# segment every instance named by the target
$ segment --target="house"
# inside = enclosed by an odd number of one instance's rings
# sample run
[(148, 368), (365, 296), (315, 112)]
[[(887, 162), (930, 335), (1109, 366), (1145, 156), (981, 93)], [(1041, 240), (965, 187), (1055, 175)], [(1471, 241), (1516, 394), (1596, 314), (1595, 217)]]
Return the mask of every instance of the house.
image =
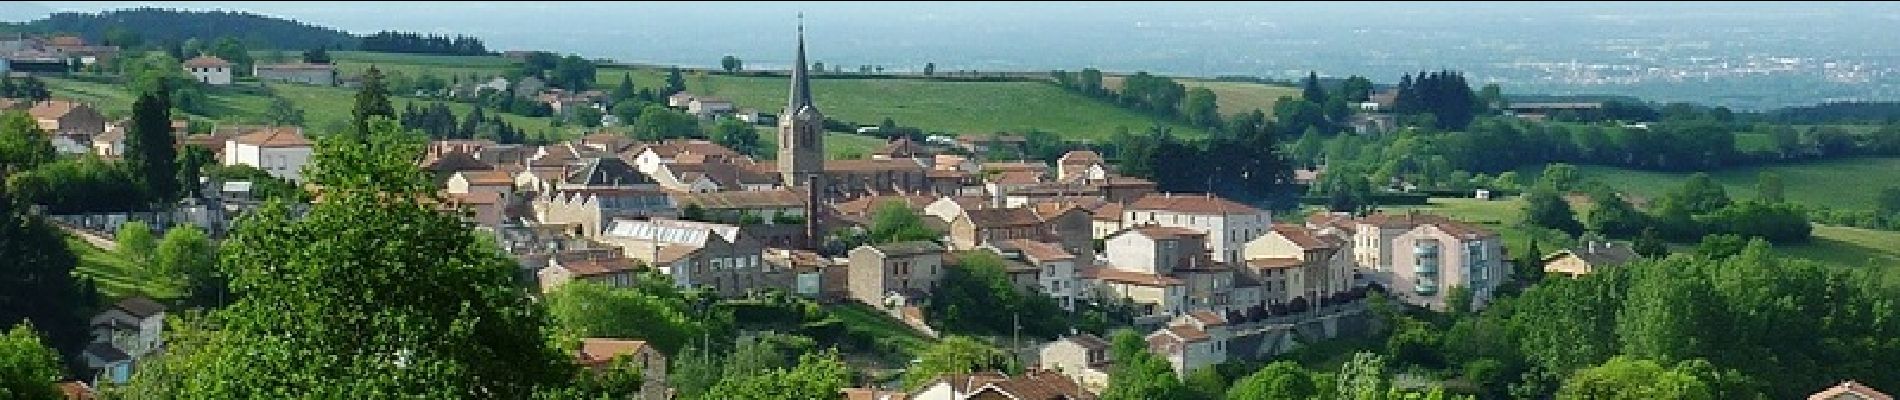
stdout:
[(791, 280), (786, 286), (793, 288), (793, 293), (803, 297), (818, 299), (828, 303), (850, 297), (848, 282), (849, 270), (847, 265), (822, 256), (812, 251), (780, 248), (766, 248), (764, 260), (776, 270), (789, 271)]
[(705, 156), (688, 155), (673, 163), (662, 164), (650, 174), (659, 185), (670, 191), (687, 192), (748, 191), (758, 191), (777, 190), (781, 187), (778, 174), (763, 170), (770, 165), (730, 160), (706, 160)]
[(698, 96), (685, 92), (679, 92), (667, 97), (667, 103), (668, 107), (683, 109), (686, 109)]
[(301, 183), (302, 168), (308, 163), (314, 152), (313, 144), (302, 135), (302, 128), (287, 126), (259, 126), (233, 130), (251, 132), (234, 137), (225, 143), (223, 165), (247, 165), (258, 168), (275, 177)]
[(682, 192), (669, 193), (680, 207), (697, 207), (703, 211), (708, 219), (734, 222), (742, 225), (755, 224), (782, 224), (801, 225), (805, 219), (806, 197), (802, 189), (779, 189), (763, 191)]
[(1398, 127), (1396, 116), (1391, 114), (1379, 113), (1363, 113), (1359, 114), (1355, 114), (1350, 118), (1349, 123), (1355, 134), (1364, 135), (1380, 135), (1395, 132)]
[(641, 371), (640, 376), (643, 381), (638, 399), (643, 400), (664, 400), (670, 398), (670, 390), (667, 385), (667, 357), (645, 341), (601, 338), (583, 338), (576, 354), (576, 362), (584, 367), (597, 372), (609, 367), (618, 359), (625, 359)]
[(1282, 306), (1302, 309), (1327, 299), (1336, 299), (1353, 289), (1356, 268), (1351, 259), (1350, 241), (1345, 238), (1300, 225), (1276, 224), (1265, 234), (1247, 244), (1244, 251), (1246, 259), (1241, 272), (1262, 283), (1262, 306), (1276, 309)]
[(735, 108), (733, 102), (729, 100), (709, 97), (694, 97), (687, 105), (686, 109), (688, 113), (702, 119), (710, 119), (716, 116), (734, 113)]
[(590, 250), (582, 250), (559, 253), (549, 258), (547, 265), (536, 273), (542, 293), (550, 293), (562, 285), (577, 279), (582, 279), (617, 287), (631, 287), (634, 283), (634, 275), (639, 269), (638, 265), (632, 260), (610, 251)]
[(632, 147), (630, 151), (621, 153), (621, 157), (632, 162), (641, 173), (654, 174), (661, 165), (679, 162), (683, 159), (688, 161), (697, 160), (701, 162), (732, 162), (749, 164), (753, 162), (751, 158), (711, 141), (695, 139), (688, 140), (672, 139), (654, 143)]
[(863, 195), (887, 193), (925, 193), (931, 188), (925, 176), (929, 170), (919, 159), (875, 159), (837, 160), (823, 161), (824, 183), (827, 189), (823, 194), (826, 199), (845, 199)]
[(88, 367), (103, 380), (116, 384), (122, 384), (130, 379), (133, 367), (139, 359), (163, 348), (163, 335), (165, 307), (149, 298), (141, 296), (133, 296), (121, 300), (108, 309), (92, 317), (89, 322), (92, 332), (93, 342), (85, 348), (82, 356)]
[(253, 67), (253, 75), (260, 80), (327, 86), (334, 86), (337, 82), (337, 72), (335, 66), (331, 64), (300, 63), (264, 64), (258, 64)]
[(849, 287), (850, 297), (861, 302), (883, 309), (903, 304), (890, 304), (886, 301), (896, 296), (913, 301), (918, 301), (928, 297), (938, 279), (942, 276), (944, 248), (934, 243), (918, 241), (861, 246), (849, 251)]
[(736, 117), (741, 121), (756, 125), (771, 125), (776, 124), (776, 117), (774, 114), (762, 112), (755, 109), (746, 108), (740, 110), (736, 113)]
[(515, 95), (519, 97), (530, 97), (542, 92), (546, 87), (546, 83), (538, 77), (526, 76), (515, 82), (513, 87)]
[[(1231, 295), (1234, 282), (1232, 268), (1209, 258), (1205, 249), (1206, 234), (1192, 229), (1147, 225), (1127, 229), (1110, 236), (1104, 243), (1107, 266), (1094, 269), (1091, 281), (1099, 296), (1131, 300), (1138, 305), (1140, 318), (1152, 319), (1169, 318), (1194, 310), (1209, 309), (1225, 312), (1231, 309), (1244, 309), (1252, 304), (1236, 304)], [(1140, 285), (1141, 292), (1132, 292), (1131, 283)], [(1085, 272), (1085, 280), (1091, 277)]]
[(1447, 309), (1446, 299), (1452, 290), (1461, 287), (1469, 290), (1472, 308), (1482, 308), (1493, 297), (1496, 288), (1508, 278), (1509, 269), (1504, 260), (1502, 241), (1496, 233), (1467, 224), (1446, 219), (1437, 219), (1419, 224), (1393, 238), (1388, 245), (1393, 253), (1390, 270), (1374, 274), (1374, 280), (1385, 287), (1395, 300), (1411, 305), (1442, 311)]
[(462, 172), (491, 171), (503, 173), (513, 184), (513, 174), (504, 168), (513, 168), (517, 166), (503, 164), (499, 169), (496, 165), (478, 159), (473, 152), (454, 151), (441, 153), (433, 152), (426, 153), (419, 165), (423, 170), (427, 171), (439, 182), (446, 185), (448, 181), (455, 173)]
[(1212, 251), (1213, 260), (1221, 262), (1240, 262), (1242, 249), (1245, 244), (1267, 231), (1271, 221), (1269, 212), (1208, 194), (1185, 194), (1163, 193), (1144, 196), (1124, 207), (1122, 221), (1123, 226), (1156, 225), (1192, 229), (1207, 233), (1207, 249)]
[(984, 372), (969, 374), (947, 374), (939, 377), (910, 394), (910, 399), (917, 400), (1092, 400), (1096, 397), (1067, 376), (1050, 371), (1031, 370), (1014, 377), (998, 372)]
[(773, 270), (762, 259), (764, 248), (760, 243), (743, 234), (740, 228), (733, 225), (666, 219), (615, 219), (600, 236), (599, 241), (621, 248), (625, 255), (652, 266), (671, 277), (678, 288), (696, 287), (709, 289), (723, 297), (734, 298), (765, 288), (779, 288), (788, 280), (778, 276), (789, 272)]
[(611, 189), (659, 190), (661, 185), (646, 175), (639, 172), (631, 165), (618, 157), (588, 157), (581, 160), (567, 171), (562, 180), (554, 185), (555, 190)]
[(855, 388), (841, 388), (841, 393), (844, 400), (908, 400), (908, 393), (897, 391), (891, 391), (872, 388)]
[(1808, 396), (1808, 400), (1893, 400), (1893, 397), (1854, 381), (1848, 380)]
[(1578, 248), (1564, 249), (1552, 254), (1544, 256), (1542, 262), (1544, 271), (1555, 274), (1561, 274), (1573, 277), (1589, 274), (1601, 268), (1624, 264), (1640, 259), (1639, 255), (1634, 252), (1632, 245), (1628, 243), (1588, 240)]
[(455, 194), (490, 193), (500, 196), (505, 199), (514, 196), (513, 178), (507, 172), (493, 169), (453, 172), (447, 183), (447, 193)]
[(33, 117), (40, 130), (49, 135), (51, 141), (58, 152), (64, 154), (82, 154), (91, 152), (93, 137), (104, 133), (107, 123), (104, 117), (90, 105), (66, 100), (48, 100), (35, 103), (27, 110), (29, 115)]
[(206, 55), (201, 55), (182, 62), (182, 67), (189, 76), (194, 80), (204, 84), (215, 85), (228, 85), (232, 83), (232, 63), (217, 57)]
[(1184, 378), (1194, 371), (1225, 362), (1227, 352), (1222, 341), (1218, 340), (1200, 327), (1190, 324), (1175, 323), (1149, 334), (1145, 338), (1149, 351), (1159, 355), (1166, 359), (1179, 378)]
[(1040, 347), (1038, 360), (1040, 368), (1067, 375), (1090, 393), (1101, 393), (1107, 387), (1112, 366), (1110, 343), (1099, 337), (1086, 333), (1080, 333), (1061, 337)]
[(441, 205), (443, 209), (464, 217), (464, 221), (483, 227), (493, 227), (501, 225), (507, 218), (505, 214), (509, 199), (500, 194), (492, 192), (449, 193), (445, 191), (441, 195), (443, 201)]
[(678, 211), (665, 191), (624, 188), (610, 189), (572, 189), (550, 190), (539, 194), (531, 203), (536, 220), (545, 224), (564, 224), (572, 227), (571, 235), (587, 238), (597, 238), (611, 220), (623, 218), (677, 217)]
[(1066, 152), (1057, 162), (1057, 179), (1065, 181), (1078, 179), (1089, 180), (1096, 180), (1107, 179), (1109, 174), (1106, 163), (1100, 155), (1092, 151), (1084, 150)]
[(1039, 239), (1043, 236), (1041, 220), (1033, 211), (1027, 208), (981, 208), (977, 209), (966, 209), (959, 215), (950, 220), (949, 236), (952, 248), (962, 250), (974, 249), (978, 247), (1000, 241), (1012, 239)]
[(900, 137), (891, 140), (878, 150), (870, 154), (870, 157), (874, 159), (925, 159), (931, 156), (928, 150), (912, 141), (907, 137)]

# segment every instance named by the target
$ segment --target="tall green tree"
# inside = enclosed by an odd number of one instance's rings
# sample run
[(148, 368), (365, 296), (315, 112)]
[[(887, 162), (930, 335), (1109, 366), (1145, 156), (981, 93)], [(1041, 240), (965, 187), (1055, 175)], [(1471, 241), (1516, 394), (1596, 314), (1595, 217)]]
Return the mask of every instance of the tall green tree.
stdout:
[(60, 399), (65, 397), (55, 385), (62, 375), (57, 353), (52, 349), (42, 345), (37, 332), (28, 324), (17, 324), (0, 337), (0, 398), (15, 399)]
[(1215, 94), (1210, 89), (1197, 87), (1188, 91), (1182, 105), (1182, 114), (1193, 126), (1204, 127), (1211, 127), (1218, 126), (1221, 122), (1217, 107)]
[(1277, 361), (1235, 381), (1224, 396), (1228, 400), (1282, 399), (1298, 400), (1314, 398), (1320, 394), (1319, 387), (1309, 372), (1297, 364), (1289, 361)]
[(869, 244), (883, 244), (910, 241), (936, 240), (942, 237), (942, 233), (935, 230), (924, 224), (923, 217), (900, 201), (891, 200), (876, 206), (868, 232)]
[(140, 221), (127, 221), (119, 226), (114, 235), (114, 240), (118, 246), (118, 252), (126, 258), (140, 265), (150, 265), (157, 247), (157, 243), (154, 232), (148, 225)]
[(431, 177), (415, 165), (423, 146), (386, 119), (375, 119), (369, 131), (331, 134), (320, 139), (310, 179), (324, 188), (323, 199), (298, 218), (276, 200), (244, 217), (220, 251), (220, 271), (228, 276), (236, 302), (211, 314), (219, 329), (175, 365), (178, 379), (163, 397), (181, 399), (279, 398), (334, 398), (366, 395), (429, 398), (526, 398), (539, 389), (566, 384), (574, 373), (567, 355), (550, 345), (542, 333), (543, 311), (515, 281), (516, 263), (479, 237), (455, 215), (438, 210)]
[(834, 349), (823, 352), (801, 356), (797, 366), (789, 369), (778, 369), (755, 375), (743, 376), (728, 376), (701, 397), (708, 399), (812, 399), (835, 398), (848, 383), (849, 371)]
[(1178, 378), (1167, 361), (1150, 352), (1142, 351), (1134, 353), (1131, 357), (1117, 358), (1110, 374), (1109, 384), (1100, 397), (1104, 400), (1166, 400), (1185, 399), (1189, 394), (1187, 388)]
[[(18, 326), (27, 321), (47, 339), (51, 346), (66, 354), (76, 354), (89, 339), (83, 317), (96, 294), (84, 292), (74, 279), (73, 269), (77, 264), (77, 259), (68, 249), (59, 231), (40, 217), (25, 213), (22, 205), (0, 188), (0, 261), (0, 293), (0, 326)], [(12, 354), (27, 356), (31, 353), (0, 349), (0, 359)]]
[(1707, 383), (1702, 382), (1692, 375), (1664, 368), (1656, 362), (1637, 358), (1616, 357), (1600, 366), (1579, 371), (1565, 382), (1557, 395), (1558, 400), (1634, 400), (1643, 399), (1700, 400), (1713, 399)]
[(710, 335), (724, 336), (732, 321), (731, 313), (707, 307), (709, 300), (679, 292), (666, 279), (643, 275), (635, 287), (617, 288), (593, 282), (576, 281), (563, 285), (547, 297), (546, 301), (556, 330), (572, 338), (597, 337), (641, 338), (666, 354), (676, 354), (688, 343)]
[(55, 160), (56, 152), (48, 136), (41, 131), (32, 117), (25, 112), (9, 110), (0, 113), (0, 176), (6, 175), (10, 172), (24, 172)]
[(1309, 71), (1309, 76), (1304, 79), (1301, 100), (1315, 104), (1324, 104), (1328, 102), (1328, 97), (1326, 92), (1320, 84), (1317, 76), (1316, 71)]
[(742, 154), (754, 156), (761, 156), (764, 150), (758, 130), (746, 122), (730, 118), (725, 118), (715, 123), (712, 137), (715, 142)]
[(932, 319), (950, 331), (984, 335), (1007, 335), (1020, 334), (1035, 337), (1050, 337), (1067, 331), (1069, 327), (1064, 316), (1068, 314), (1057, 305), (1054, 300), (1040, 293), (1019, 290), (1006, 272), (1005, 260), (993, 252), (979, 250), (960, 253), (956, 265), (945, 270), (926, 312)]
[(296, 126), (302, 125), (304, 121), (304, 114), (303, 110), (297, 108), (287, 100), (281, 97), (274, 97), (270, 105), (265, 111), (265, 122), (273, 125)]
[(384, 74), (373, 64), (362, 76), (362, 83), (356, 95), (352, 117), (353, 127), (356, 133), (366, 135), (370, 128), (369, 124), (372, 117), (379, 116), (392, 119), (397, 118), (396, 112), (389, 100), (389, 93)]
[(1599, 187), (1590, 192), (1590, 199), (1594, 205), (1586, 216), (1586, 225), (1589, 229), (1611, 237), (1632, 237), (1640, 233), (1647, 226), (1646, 216), (1615, 192), (1606, 187)]
[(925, 384), (938, 377), (950, 374), (966, 374), (978, 372), (1003, 370), (1009, 363), (1009, 356), (1002, 350), (971, 337), (970, 336), (949, 336), (925, 349), (918, 356), (918, 361), (905, 371), (903, 378), (905, 388), (912, 390), (919, 389)]
[(203, 231), (194, 225), (185, 224), (169, 229), (158, 244), (153, 259), (153, 264), (161, 276), (177, 277), (187, 284), (189, 302), (198, 305), (222, 305), (218, 300), (224, 289), (222, 280), (216, 272), (217, 262), (217, 247)]
[(1686, 211), (1693, 215), (1699, 215), (1713, 212), (1729, 205), (1731, 201), (1722, 185), (1714, 181), (1710, 175), (1698, 172), (1694, 174), (1679, 187), (1669, 194), (1669, 198)]
[(165, 88), (160, 91), (142, 94), (133, 105), (131, 124), (126, 134), (125, 164), (135, 175), (139, 184), (146, 192), (148, 202), (158, 204), (168, 204), (177, 200), (180, 194), (176, 161), (177, 155), (175, 136), (171, 126), (171, 107), (167, 100), (169, 96)]
[(1574, 235), (1582, 232), (1583, 226), (1576, 218), (1575, 213), (1568, 203), (1553, 189), (1547, 186), (1540, 185), (1525, 194), (1524, 223), (1533, 226), (1545, 227), (1562, 231)]
[(722, 57), (720, 62), (722, 70), (729, 73), (736, 72), (743, 69), (743, 61), (731, 55), (727, 55)]
[(211, 150), (201, 146), (181, 146), (177, 156), (177, 181), (180, 186), (182, 196), (194, 197), (202, 194), (203, 189), (201, 179), (205, 176), (204, 171), (206, 167), (218, 166), (218, 161), (215, 154)]

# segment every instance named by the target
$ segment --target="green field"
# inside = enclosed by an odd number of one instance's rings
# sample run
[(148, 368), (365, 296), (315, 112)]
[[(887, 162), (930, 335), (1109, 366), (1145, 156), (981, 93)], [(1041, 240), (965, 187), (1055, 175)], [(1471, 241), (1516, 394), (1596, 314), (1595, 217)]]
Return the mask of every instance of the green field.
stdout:
[(849, 329), (866, 332), (870, 337), (885, 338), (892, 338), (898, 346), (906, 352), (905, 356), (913, 356), (934, 341), (912, 330), (901, 322), (865, 305), (857, 303), (845, 303), (840, 305), (826, 306), (825, 309), (842, 320)]
[[(1870, 209), (1878, 191), (1881, 187), (1900, 185), (1900, 158), (1851, 158), (1789, 164), (1741, 167), (1710, 173), (1711, 177), (1724, 186), (1729, 196), (1735, 199), (1753, 198), (1756, 194), (1755, 186), (1759, 172), (1772, 171), (1780, 175), (1784, 183), (1784, 195), (1792, 202), (1846, 209)], [(1654, 199), (1678, 187), (1691, 174), (1641, 171), (1603, 166), (1579, 166), (1585, 177), (1600, 180), (1619, 190)], [(1519, 173), (1531, 178), (1535, 177), (1537, 169), (1527, 169)]]
[(114, 299), (135, 294), (141, 294), (158, 299), (172, 299), (182, 295), (183, 285), (175, 280), (158, 278), (147, 276), (137, 263), (126, 259), (118, 254), (94, 247), (86, 242), (70, 235), (65, 235), (66, 245), (79, 260), (79, 264), (73, 272), (74, 277), (92, 279), (101, 293)]
[[(1197, 88), (1206, 88), (1215, 94), (1217, 111), (1225, 116), (1251, 112), (1257, 109), (1270, 116), (1273, 112), (1273, 105), (1282, 97), (1300, 98), (1302, 89), (1291, 87), (1270, 85), (1250, 82), (1234, 82), (1205, 80), (1186, 78), (1174, 78), (1177, 82), (1190, 89)], [(1118, 76), (1105, 76), (1102, 81), (1105, 87), (1116, 90), (1121, 88), (1124, 77)]]

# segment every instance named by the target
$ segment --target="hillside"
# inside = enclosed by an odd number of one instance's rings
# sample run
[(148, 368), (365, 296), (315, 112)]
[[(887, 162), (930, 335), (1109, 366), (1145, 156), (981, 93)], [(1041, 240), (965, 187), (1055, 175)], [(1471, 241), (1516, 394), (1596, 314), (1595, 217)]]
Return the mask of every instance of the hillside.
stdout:
[[(1712, 172), (1711, 177), (1722, 184), (1731, 198), (1752, 198), (1756, 194), (1755, 186), (1759, 172), (1772, 171), (1782, 176), (1787, 199), (1793, 202), (1847, 209), (1870, 209), (1878, 190), (1882, 186), (1900, 185), (1900, 158), (1851, 158), (1776, 165), (1738, 167)], [(1653, 199), (1679, 186), (1691, 174), (1643, 171), (1611, 167), (1579, 165), (1585, 178), (1599, 179), (1618, 189)], [(1527, 168), (1518, 174), (1533, 180), (1539, 168)]]
[[(954, 134), (1012, 132), (1039, 129), (1077, 140), (1102, 140), (1113, 134), (1118, 127), (1138, 132), (1160, 123), (1171, 127), (1176, 134), (1198, 137), (1203, 131), (1128, 110), (1062, 90), (1056, 86), (1033, 82), (958, 82), (896, 78), (870, 79), (830, 79), (820, 76), (813, 80), (815, 99), (828, 117), (868, 125), (876, 124), (888, 116), (900, 125)], [(498, 75), (511, 68), (509, 61), (500, 57), (449, 57), (357, 52), (333, 52), (333, 56), (344, 74), (356, 74), (375, 64), (379, 69), (412, 77), (424, 74), (461, 77)], [(691, 71), (685, 75), (688, 92), (728, 98), (742, 108), (752, 108), (775, 113), (784, 106), (789, 85), (787, 78), (734, 76)], [(596, 84), (609, 88), (630, 73), (637, 87), (648, 88), (663, 85), (666, 70), (644, 68), (604, 67), (597, 69)]]
[(340, 30), (310, 25), (296, 21), (242, 12), (208, 11), (190, 11), (149, 8), (136, 8), (95, 14), (66, 12), (52, 14), (45, 18), (21, 24), (15, 27), (27, 32), (71, 34), (79, 35), (90, 43), (104, 43), (108, 41), (107, 32), (114, 28), (126, 29), (144, 43), (172, 42), (195, 38), (207, 41), (226, 36), (235, 37), (260, 48), (303, 49), (320, 47), (331, 48), (354, 48), (358, 39)]
[[(1215, 94), (1217, 110), (1222, 115), (1233, 115), (1252, 112), (1257, 109), (1270, 116), (1273, 112), (1273, 105), (1282, 97), (1300, 98), (1301, 89), (1292, 87), (1250, 82), (1222, 81), (1184, 78), (1175, 78), (1176, 81), (1189, 89), (1198, 88), (1206, 88)], [(1124, 76), (1105, 76), (1102, 83), (1105, 87), (1120, 91)]]

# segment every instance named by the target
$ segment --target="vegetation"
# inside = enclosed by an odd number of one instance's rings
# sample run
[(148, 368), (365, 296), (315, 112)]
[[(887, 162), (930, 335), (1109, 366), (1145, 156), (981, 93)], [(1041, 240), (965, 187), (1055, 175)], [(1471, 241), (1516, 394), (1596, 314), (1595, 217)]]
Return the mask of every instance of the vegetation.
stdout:
[(1069, 313), (1060, 308), (1056, 301), (1038, 291), (1019, 289), (1011, 280), (1006, 269), (1005, 260), (994, 252), (978, 250), (959, 253), (956, 257), (956, 264), (946, 267), (925, 311), (935, 326), (942, 326), (944, 331), (997, 336), (1021, 334), (1034, 338), (1052, 338), (1070, 331), (1071, 324), (1067, 317)]
[(733, 322), (730, 311), (711, 308), (709, 295), (682, 292), (663, 277), (643, 275), (634, 287), (616, 288), (585, 280), (579, 280), (565, 284), (547, 297), (546, 303), (556, 329), (568, 339), (595, 337), (620, 338), (638, 338), (646, 341), (665, 354), (676, 354), (689, 343), (710, 335), (725, 337)]
[(57, 353), (44, 345), (31, 325), (23, 323), (15, 325), (0, 337), (0, 394), (13, 399), (56, 399), (64, 396), (54, 384), (63, 376)]
[(893, 200), (876, 206), (873, 211), (872, 220), (867, 233), (868, 244), (883, 244), (912, 241), (933, 241), (943, 237), (941, 233), (925, 225), (922, 216), (901, 202)]
[(23, 24), (22, 28), (28, 32), (76, 34), (93, 42), (126, 47), (182, 42), (195, 38), (216, 38), (242, 32), (247, 40), (259, 43), (266, 48), (289, 49), (328, 48), (334, 49), (355, 48), (356, 38), (340, 30), (319, 27), (295, 21), (242, 12), (218, 11), (192, 11), (141, 7), (130, 9), (92, 13), (63, 12)]
[[(96, 302), (91, 291), (74, 280), (73, 270), (78, 261), (66, 248), (58, 231), (42, 218), (24, 212), (23, 204), (0, 190), (0, 260), (8, 261), (0, 264), (0, 325), (22, 329), (21, 324), (30, 323), (33, 330), (62, 354), (76, 355), (89, 338), (83, 316)], [(0, 387), (15, 388), (16, 380), (27, 377), (10, 375), (16, 372), (42, 375), (32, 369), (0, 368)], [(0, 350), (0, 359), (9, 354), (18, 354), (22, 357), (34, 357), (35, 353), (19, 349)], [(25, 333), (9, 334), (6, 343), (16, 343)], [(6, 367), (33, 368), (7, 360)], [(67, 366), (78, 365), (77, 357), (66, 358)], [(31, 359), (17, 359), (22, 363)]]
[(951, 374), (966, 374), (988, 371), (1007, 371), (1011, 360), (1010, 356), (997, 348), (967, 336), (949, 336), (925, 349), (919, 355), (916, 363), (905, 371), (903, 382), (906, 390), (917, 390), (939, 377)]
[(358, 48), (363, 51), (446, 55), (491, 55), (479, 38), (458, 35), (453, 37), (437, 35), (426, 35), (404, 32), (382, 31), (361, 38)]

